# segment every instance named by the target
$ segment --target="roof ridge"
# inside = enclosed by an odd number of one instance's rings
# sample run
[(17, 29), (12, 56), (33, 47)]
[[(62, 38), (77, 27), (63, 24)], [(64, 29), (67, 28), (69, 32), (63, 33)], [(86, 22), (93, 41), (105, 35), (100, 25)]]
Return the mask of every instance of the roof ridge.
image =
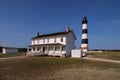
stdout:
[(42, 37), (54, 36), (59, 35), (63, 35), (67, 34), (73, 30), (71, 30), (68, 32), (64, 31), (51, 33), (39, 35), (38, 37), (34, 37), (31, 39), (34, 39)]

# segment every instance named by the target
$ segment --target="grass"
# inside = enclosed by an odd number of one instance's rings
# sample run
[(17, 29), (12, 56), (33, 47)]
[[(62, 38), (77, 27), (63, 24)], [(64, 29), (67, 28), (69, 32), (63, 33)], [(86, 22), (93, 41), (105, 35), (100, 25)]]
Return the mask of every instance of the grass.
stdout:
[(6, 57), (10, 57), (21, 56), (25, 54), (25, 52), (20, 52), (16, 53), (6, 54), (0, 53), (0, 58)]
[(86, 53), (87, 55), (92, 57), (99, 58), (109, 59), (116, 60), (120, 60), (120, 52), (112, 52), (108, 51), (104, 51), (101, 53), (89, 52)]
[(26, 57), (28, 58), (18, 59), (10, 59), (9, 61), (5, 60), (6, 61), (0, 61), (0, 80), (119, 80), (120, 78), (120, 64), (107, 63), (107, 62), (92, 61), (75, 58), (65, 58), (65, 59), (57, 57)]

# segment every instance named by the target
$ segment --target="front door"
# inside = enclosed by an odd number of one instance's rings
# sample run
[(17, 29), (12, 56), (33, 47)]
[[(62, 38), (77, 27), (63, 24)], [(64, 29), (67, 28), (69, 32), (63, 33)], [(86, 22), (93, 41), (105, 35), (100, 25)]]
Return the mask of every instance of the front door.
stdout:
[(43, 53), (45, 53), (45, 47), (43, 47)]

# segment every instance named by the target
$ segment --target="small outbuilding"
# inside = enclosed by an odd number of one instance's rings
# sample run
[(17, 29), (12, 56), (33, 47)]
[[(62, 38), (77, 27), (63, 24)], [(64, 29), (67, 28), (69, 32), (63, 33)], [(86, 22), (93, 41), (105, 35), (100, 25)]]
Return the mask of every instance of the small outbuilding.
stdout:
[(71, 57), (76, 58), (80, 58), (84, 56), (85, 56), (85, 55), (81, 49), (77, 49), (75, 50), (71, 50)]
[(17, 53), (18, 52), (18, 48), (12, 47), (2, 47), (2, 53), (5, 54)]

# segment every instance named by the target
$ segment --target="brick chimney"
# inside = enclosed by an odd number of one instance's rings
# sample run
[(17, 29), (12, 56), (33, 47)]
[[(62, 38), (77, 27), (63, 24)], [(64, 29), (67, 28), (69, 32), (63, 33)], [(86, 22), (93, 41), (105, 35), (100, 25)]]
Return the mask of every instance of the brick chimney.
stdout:
[(70, 28), (68, 27), (66, 27), (66, 32), (70, 32)]
[(39, 32), (37, 32), (36, 35), (36, 37), (39, 37)]

